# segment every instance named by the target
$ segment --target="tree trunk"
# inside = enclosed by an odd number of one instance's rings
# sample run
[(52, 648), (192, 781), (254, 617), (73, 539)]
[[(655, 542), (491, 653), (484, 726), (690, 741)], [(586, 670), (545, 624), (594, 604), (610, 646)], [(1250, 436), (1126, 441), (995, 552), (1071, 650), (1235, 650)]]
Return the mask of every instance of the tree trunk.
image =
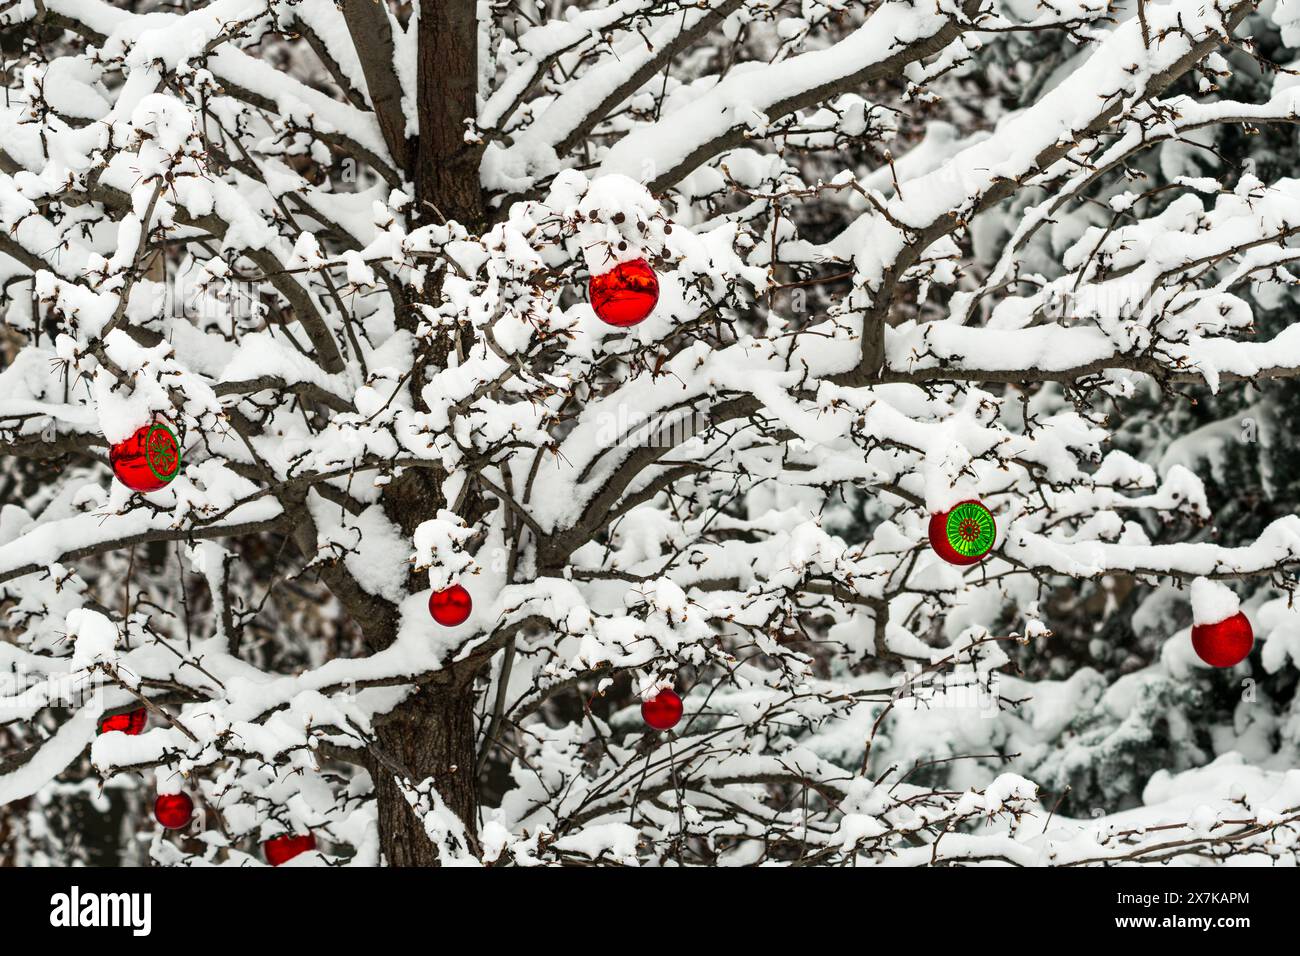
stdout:
[[(483, 213), (479, 169), (482, 147), (465, 141), (465, 120), (477, 117), (477, 0), (442, 0), (422, 5), (418, 31), (418, 137), (408, 178), (415, 183), (415, 224), (456, 220), (473, 233), (483, 226)], [(459, 664), (446, 682), (422, 687), (383, 719), (376, 731), (382, 754), (407, 771), (415, 784), (431, 778), (439, 796), (464, 824), (470, 849), (477, 853), (477, 790), (473, 671), (484, 663), (480, 659)], [(378, 759), (374, 764), (381, 848), (389, 866), (428, 866), (439, 864), (437, 849), (394, 779), (393, 770)], [(407, 535), (447, 504), (441, 490), (441, 472), (431, 469), (412, 469), (391, 483), (384, 496), (385, 509)], [(452, 346), (451, 329), (429, 345), (419, 358), (410, 384), (417, 407), (422, 407), (421, 390), (426, 379), (425, 364), (435, 369), (444, 367)], [(398, 320), (411, 328), (418, 326), (418, 303), (438, 301), (442, 276), (434, 275), (412, 298), (410, 314)], [(461, 511), (473, 511), (473, 494)], [(428, 585), (413, 579), (412, 589)], [(461, 515), (472, 522), (474, 514)]]
[(442, 0), (422, 5), (418, 33), (418, 80), (417, 103), (419, 134), (414, 180), (420, 221), (439, 221), (441, 217), (460, 222), (473, 232), (481, 225), (483, 216), (479, 166), (483, 147), (465, 141), (467, 119), (476, 119), (478, 25), (476, 17), (476, 0)]
[[(377, 728), (378, 742), (385, 756), (413, 774), (413, 784), (431, 778), (440, 798), (464, 822), (470, 850), (477, 853), (477, 794), (475, 740), (474, 699), (472, 685), (459, 690), (447, 687), (426, 687), (399, 706)], [(399, 787), (392, 769), (377, 761), (374, 774), (378, 801), (378, 818), (381, 846), (386, 862), (392, 866), (438, 866), (438, 850), (425, 832), (422, 821)]]

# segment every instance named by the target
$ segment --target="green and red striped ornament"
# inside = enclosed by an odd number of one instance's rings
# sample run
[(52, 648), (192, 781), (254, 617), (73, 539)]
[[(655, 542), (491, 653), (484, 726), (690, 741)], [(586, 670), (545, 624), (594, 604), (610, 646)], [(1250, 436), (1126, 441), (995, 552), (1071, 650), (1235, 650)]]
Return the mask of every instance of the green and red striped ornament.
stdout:
[(959, 503), (946, 511), (933, 514), (930, 519), (928, 532), (931, 545), (935, 552), (948, 563), (961, 566), (977, 563), (991, 551), (996, 540), (996, 528), (991, 511), (978, 500), (970, 499)]

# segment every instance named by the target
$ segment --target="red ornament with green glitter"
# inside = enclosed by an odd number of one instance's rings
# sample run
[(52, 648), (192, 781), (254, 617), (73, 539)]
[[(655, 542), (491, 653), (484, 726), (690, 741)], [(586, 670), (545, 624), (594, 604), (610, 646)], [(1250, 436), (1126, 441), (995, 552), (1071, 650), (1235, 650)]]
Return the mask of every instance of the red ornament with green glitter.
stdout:
[(972, 499), (959, 503), (947, 511), (932, 515), (929, 524), (929, 537), (933, 550), (948, 563), (961, 566), (977, 563), (991, 551), (996, 539), (996, 528), (992, 514), (981, 502)]
[(118, 480), (133, 491), (146, 493), (158, 490), (168, 484), (179, 472), (181, 461), (180, 447), (175, 435), (166, 424), (157, 422), (138, 429), (132, 436), (112, 446), (110, 453), (110, 463)]

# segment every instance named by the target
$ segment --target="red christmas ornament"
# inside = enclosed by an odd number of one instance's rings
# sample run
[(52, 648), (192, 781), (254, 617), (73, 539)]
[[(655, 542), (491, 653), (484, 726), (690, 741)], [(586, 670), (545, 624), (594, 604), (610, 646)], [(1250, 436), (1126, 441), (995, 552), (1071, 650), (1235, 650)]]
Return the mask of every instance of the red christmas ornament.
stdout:
[(100, 723), (99, 732), (104, 733), (114, 731), (122, 732), (128, 735), (139, 735), (143, 730), (147, 721), (147, 711), (144, 707), (135, 710), (106, 717)]
[(175, 435), (168, 426), (159, 421), (139, 428), (130, 438), (113, 445), (110, 451), (110, 463), (117, 479), (133, 491), (146, 493), (158, 490), (170, 482), (179, 471), (181, 460), (180, 447)]
[(433, 592), (429, 601), (429, 609), (434, 620), (442, 626), (453, 627), (464, 623), (470, 615), (472, 607), (472, 600), (468, 591), (460, 584), (454, 584), (448, 588)]
[(622, 328), (634, 326), (646, 319), (654, 309), (659, 295), (658, 281), (653, 269), (643, 258), (619, 264), (611, 271), (591, 277), (589, 285), (589, 299), (597, 316), (607, 324)]
[(305, 852), (315, 850), (317, 845), (314, 835), (310, 833), (303, 835), (284, 834), (271, 838), (263, 843), (263, 849), (267, 862), (274, 867), (282, 864)]
[(957, 504), (947, 511), (933, 514), (929, 520), (928, 535), (933, 550), (944, 560), (951, 564), (963, 566), (976, 563), (989, 553), (996, 539), (996, 530), (991, 511), (977, 500), (971, 499)]
[(1239, 612), (1224, 620), (1211, 624), (1195, 625), (1192, 629), (1192, 644), (1198, 656), (1208, 665), (1219, 668), (1233, 667), (1248, 656), (1254, 643), (1252, 626), (1244, 613)]
[(188, 824), (193, 815), (194, 805), (192, 798), (184, 792), (171, 794), (160, 794), (155, 801), (154, 813), (157, 821), (166, 829), (180, 829)]
[(683, 704), (679, 695), (670, 689), (663, 689), (654, 697), (642, 702), (641, 711), (644, 722), (656, 730), (668, 730), (677, 725), (683, 714)]

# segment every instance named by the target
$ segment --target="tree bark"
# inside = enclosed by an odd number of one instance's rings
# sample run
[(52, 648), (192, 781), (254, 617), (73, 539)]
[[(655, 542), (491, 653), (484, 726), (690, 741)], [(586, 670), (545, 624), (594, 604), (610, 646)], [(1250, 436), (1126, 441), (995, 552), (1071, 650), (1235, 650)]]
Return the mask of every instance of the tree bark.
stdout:
[[(376, 730), (383, 754), (412, 774), (414, 784), (431, 778), (440, 798), (464, 823), (470, 850), (477, 853), (477, 793), (475, 741), (474, 695), (472, 685), (464, 687), (424, 687), (387, 716)], [(381, 847), (387, 864), (393, 866), (438, 866), (438, 850), (426, 833), (421, 819), (408, 802), (397, 781), (393, 769), (376, 760), (375, 777)]]
[(416, 197), (421, 206), (418, 215), (422, 220), (446, 218), (460, 222), (473, 232), (481, 225), (483, 214), (479, 168), (482, 146), (466, 142), (466, 119), (476, 119), (478, 25), (476, 17), (476, 0), (442, 0), (422, 5), (418, 27), (417, 98), (419, 136), (414, 177)]
[(402, 92), (393, 64), (395, 55), (390, 18), (382, 0), (343, 0), (341, 10), (357, 53), (376, 118), (393, 160), (400, 170), (409, 166), (409, 153), (405, 130), (406, 124), (402, 108)]
[[(473, 674), (485, 661), (477, 657), (448, 666), (447, 681), (421, 687), (378, 723), (377, 736), (382, 756), (374, 761), (381, 849), (389, 866), (431, 866), (439, 864), (438, 851), (382, 757), (406, 770), (415, 784), (431, 778), (440, 798), (463, 822), (471, 851), (477, 852), (478, 807)], [(466, 142), (466, 120), (477, 117), (477, 0), (442, 0), (422, 5), (418, 29), (416, 109), (420, 128), (406, 177), (415, 184), (415, 225), (454, 219), (473, 233), (481, 229), (484, 218), (479, 171), (482, 146)], [(387, 486), (383, 507), (406, 535), (447, 504), (441, 486), (441, 473), (433, 469), (411, 469)], [(423, 407), (421, 391), (429, 369), (443, 369), (453, 346), (451, 329), (425, 347), (417, 362), (410, 385), (417, 407)], [(399, 317), (399, 325), (413, 329), (419, 325), (419, 304), (438, 301), (442, 276), (434, 274), (421, 290), (413, 290), (407, 315)], [(473, 495), (461, 511), (474, 511)], [(413, 577), (412, 590), (428, 585)], [(386, 645), (393, 637), (382, 636), (379, 643)], [(474, 514), (461, 515), (472, 522)]]

